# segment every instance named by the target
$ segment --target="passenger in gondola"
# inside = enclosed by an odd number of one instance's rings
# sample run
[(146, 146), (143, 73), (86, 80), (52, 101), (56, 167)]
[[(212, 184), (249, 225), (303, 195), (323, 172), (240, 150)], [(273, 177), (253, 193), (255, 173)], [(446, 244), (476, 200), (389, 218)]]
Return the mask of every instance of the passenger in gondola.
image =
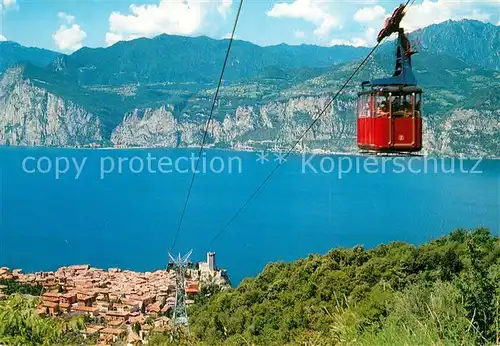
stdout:
[(403, 116), (404, 113), (403, 110), (404, 109), (401, 101), (401, 97), (399, 96), (395, 96), (392, 101), (391, 110), (392, 108), (392, 115), (395, 117)]
[(404, 117), (407, 118), (412, 116), (412, 100), (410, 95), (405, 95), (407, 96), (403, 96), (403, 107)]
[(420, 115), (421, 109), (421, 99), (420, 95), (417, 95), (417, 101), (415, 105), (415, 115), (416, 117), (420, 117), (421, 113)]
[(376, 112), (376, 116), (379, 117), (388, 117), (389, 115), (389, 104), (387, 100), (388, 99), (384, 99), (378, 103)]
[(404, 99), (403, 106), (403, 115), (405, 118), (410, 117), (411, 113), (411, 104), (405, 100)]

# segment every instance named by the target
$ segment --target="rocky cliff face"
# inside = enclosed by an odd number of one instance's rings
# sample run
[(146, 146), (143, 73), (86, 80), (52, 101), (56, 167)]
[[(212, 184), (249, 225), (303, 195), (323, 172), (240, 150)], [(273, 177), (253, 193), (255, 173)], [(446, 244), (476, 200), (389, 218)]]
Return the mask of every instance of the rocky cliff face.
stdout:
[[(274, 102), (260, 106), (244, 106), (236, 108), (234, 112), (226, 114), (221, 121), (212, 120), (208, 128), (207, 146), (234, 148), (261, 149), (276, 147), (287, 148), (295, 142), (329, 101), (329, 97), (301, 97), (282, 102)], [(173, 107), (162, 107), (158, 109), (137, 110), (126, 115), (122, 123), (112, 132), (111, 141), (115, 146), (164, 146), (168, 147), (183, 146), (197, 146), (201, 144), (206, 123), (206, 119), (199, 119), (195, 122), (188, 118), (175, 119), (173, 112)], [(350, 120), (348, 114), (354, 111), (353, 102), (336, 102), (333, 112), (331, 106), (313, 128), (303, 141), (301, 148), (310, 149), (322, 149), (326, 151), (350, 151), (354, 149), (355, 122), (351, 113)]]
[(23, 78), (23, 68), (17, 67), (8, 70), (0, 76), (0, 144), (34, 146), (80, 146), (92, 143), (102, 142), (100, 119), (84, 109), (49, 92), (37, 86), (31, 80)]
[(487, 110), (482, 111), (469, 109), (455, 109), (447, 116), (439, 122), (425, 128), (425, 136), (424, 147), (428, 153), (446, 156), (489, 157), (498, 156), (498, 148), (500, 148), (500, 109), (495, 111)]
[[(35, 146), (55, 146), (70, 147), (92, 145), (100, 145), (120, 147), (179, 147), (200, 146), (208, 115), (204, 112), (192, 116), (185, 114), (176, 117), (174, 106), (168, 105), (157, 108), (137, 109), (124, 115), (122, 122), (112, 131), (110, 138), (105, 138), (99, 118), (81, 107), (49, 92), (23, 75), (23, 68), (8, 69), (0, 78), (0, 144)], [(331, 99), (327, 96), (313, 97), (302, 96), (260, 105), (238, 107), (210, 123), (206, 145), (212, 147), (259, 150), (277, 148), (286, 149), (293, 145)], [(463, 108), (453, 110), (444, 114), (430, 114), (424, 118), (424, 154), (455, 156), (459, 155), (488, 157), (497, 156), (496, 150), (500, 145), (500, 110), (496, 109), (482, 111)], [(350, 95), (333, 103), (316, 123), (308, 134), (299, 144), (297, 150), (317, 150), (327, 152), (356, 152), (356, 136), (355, 99)]]
[[(40, 66), (51, 56), (43, 52), (26, 49), (18, 45), (0, 45), (6, 55), (0, 59), (0, 70), (27, 55), (32, 57), (32, 63), (10, 69), (0, 74), (0, 144), (76, 147), (93, 145), (109, 147), (194, 147), (202, 143), (215, 89), (214, 81), (220, 72), (213, 63), (224, 50), (226, 43), (211, 39), (161, 36), (155, 39), (123, 42), (107, 49), (83, 49), (70, 56), (59, 56), (48, 66)], [(213, 118), (208, 126), (207, 147), (259, 150), (273, 148), (288, 149), (296, 142), (358, 65), (359, 50), (305, 46), (290, 47), (283, 45), (263, 49), (240, 41), (231, 52), (233, 58), (242, 57), (237, 69), (228, 69), (232, 77), (225, 76)], [(496, 40), (500, 34), (498, 27), (474, 21), (445, 22), (429, 27), (414, 35), (421, 36), (422, 52), (413, 61), (413, 68), (420, 85), (424, 90), (424, 154), (498, 157), (500, 134), (499, 58)], [(387, 43), (370, 59), (335, 102), (321, 116), (299, 144), (297, 150), (353, 153), (358, 151), (356, 144), (356, 94), (362, 81), (393, 74), (393, 43)], [(251, 59), (253, 50), (262, 51), (262, 60)], [(206, 75), (206, 64), (211, 65), (211, 74)], [(162, 54), (169, 46), (171, 54), (166, 57)], [(193, 69), (194, 62), (198, 63), (199, 72)], [(176, 49), (172, 42), (183, 43)]]
[(143, 110), (135, 109), (131, 114), (126, 114), (121, 124), (112, 132), (111, 141), (115, 146), (122, 146), (126, 147), (133, 146), (154, 146), (177, 147), (177, 138), (176, 134), (178, 130), (178, 124), (173, 116), (171, 107), (162, 107), (158, 109), (147, 109)]
[[(200, 146), (208, 117), (205, 111), (192, 115), (184, 114), (178, 115), (174, 106), (170, 105), (155, 108), (137, 109), (124, 115), (120, 124), (113, 129), (108, 139), (104, 134), (100, 119), (85, 109), (44, 89), (42, 81), (33, 81), (24, 77), (22, 67), (7, 70), (0, 78), (0, 144), (34, 146), (56, 146), (69, 147), (93, 145), (123, 147), (179, 147)], [(277, 148), (289, 149), (330, 101), (329, 96), (302, 96), (263, 104), (240, 106), (226, 112), (210, 122), (206, 145), (210, 147), (257, 150)], [(424, 117), (424, 154), (455, 156), (459, 155), (488, 157), (497, 156), (497, 150), (500, 145), (500, 109), (490, 108), (482, 111), (464, 108), (453, 109), (442, 114), (429, 114)], [(355, 95), (347, 95), (335, 101), (318, 120), (304, 139), (298, 145), (297, 150), (333, 152), (356, 152)], [(219, 107), (224, 108), (224, 99)]]

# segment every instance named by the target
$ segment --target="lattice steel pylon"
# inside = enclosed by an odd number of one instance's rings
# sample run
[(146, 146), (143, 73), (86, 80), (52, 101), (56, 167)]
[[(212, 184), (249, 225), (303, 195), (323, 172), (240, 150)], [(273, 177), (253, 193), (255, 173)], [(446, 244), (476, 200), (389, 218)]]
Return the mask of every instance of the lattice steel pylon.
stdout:
[(176, 272), (176, 290), (175, 303), (172, 320), (173, 325), (171, 329), (171, 340), (173, 340), (175, 328), (179, 326), (185, 327), (189, 334), (189, 321), (186, 307), (185, 274), (186, 270), (192, 265), (188, 258), (192, 255), (192, 250), (182, 257), (180, 253), (176, 258), (169, 253), (168, 254), (170, 262), (169, 263), (169, 269), (174, 269)]

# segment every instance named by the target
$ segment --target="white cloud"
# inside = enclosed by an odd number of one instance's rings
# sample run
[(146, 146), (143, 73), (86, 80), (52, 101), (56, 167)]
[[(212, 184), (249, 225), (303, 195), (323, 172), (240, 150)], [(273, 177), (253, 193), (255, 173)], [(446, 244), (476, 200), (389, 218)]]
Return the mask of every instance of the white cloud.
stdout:
[(122, 36), (114, 33), (108, 32), (105, 36), (105, 41), (107, 46), (110, 46), (120, 41), (124, 41), (126, 39)]
[(468, 13), (460, 15), (456, 15), (453, 19), (457, 20), (466, 19), (472, 19), (480, 21), (485, 22), (489, 21), (491, 17), (491, 14), (486, 13), (476, 9), (472, 9), (472, 11)]
[(372, 28), (368, 28), (365, 32), (364, 37), (365, 35), (365, 38), (369, 44), (370, 45), (374, 44), (376, 43), (376, 39), (378, 35), (378, 31), (376, 29)]
[(72, 52), (82, 48), (82, 44), (87, 35), (77, 24), (73, 24), (70, 28), (62, 24), (57, 31), (52, 36), (56, 44), (60, 50)]
[[(222, 36), (221, 39), (230, 39), (232, 34), (232, 32), (228, 32), (228, 33)], [(235, 34), (233, 38), (234, 40), (239, 39), (237, 35)]]
[(377, 32), (375, 28), (369, 28), (364, 32), (363, 37), (354, 37), (350, 40), (346, 39), (333, 39), (330, 43), (330, 45), (345, 45), (357, 47), (369, 47), (374, 45), (376, 40)]
[(73, 15), (62, 12), (58, 12), (57, 16), (68, 25), (64, 24), (60, 25), (59, 29), (52, 35), (54, 41), (60, 50), (65, 51), (72, 52), (82, 48), (84, 39), (87, 37), (87, 34), (81, 29), (79, 25), (75, 24), (76, 19)]
[(149, 5), (135, 5), (133, 4), (129, 7), (131, 14), (122, 14), (118, 12), (112, 12), (109, 18), (109, 31), (106, 35), (106, 43), (109, 45), (121, 40), (129, 40), (140, 37), (152, 37), (162, 33), (184, 35), (191, 35), (200, 29), (203, 22), (204, 10), (202, 6), (208, 3), (194, 0), (160, 0), (159, 4)]
[(0, 42), (5, 41), (7, 41), (7, 39), (4, 35), (0, 34)]
[(313, 32), (315, 35), (319, 36), (323, 36), (328, 35), (331, 30), (336, 27), (339, 27), (340, 25), (336, 18), (333, 17), (329, 15), (327, 15), (323, 20), (320, 25), (320, 26), (316, 28)]
[(16, 6), (16, 0), (3, 0), (3, 4), (5, 7), (6, 8), (12, 7)]
[(340, 39), (333, 39), (330, 43), (331, 46), (338, 45), (342, 45), (358, 47), (363, 47), (367, 46), (367, 42), (364, 40), (360, 38), (353, 38), (352, 40)]
[(357, 11), (354, 15), (353, 19), (358, 22), (363, 23), (369, 22), (378, 21), (386, 17), (386, 10), (382, 7), (378, 5), (377, 6), (371, 7), (365, 7)]
[(437, 24), (452, 19), (452, 20), (473, 19), (483, 21), (489, 21), (492, 15), (485, 13), (478, 9), (473, 7), (475, 5), (473, 0), (458, 1), (454, 0), (439, 0), (433, 1), (429, 0), (425, 0), (420, 4), (415, 4), (409, 8), (405, 17), (402, 22), (402, 25), (405, 29), (410, 31), (422, 28), (433, 24)]
[(305, 38), (306, 36), (305, 32), (297, 30), (294, 31), (294, 36), (297, 38)]
[(7, 10), (17, 10), (19, 7), (16, 0), (0, 0), (0, 10), (4, 9)]
[(60, 12), (57, 14), (59, 18), (65, 21), (69, 24), (73, 24), (75, 21), (75, 16), (62, 12)]
[(279, 3), (274, 5), (272, 9), (267, 12), (267, 16), (278, 18), (288, 18), (303, 19), (316, 25), (316, 28), (313, 33), (318, 36), (325, 36), (334, 28), (338, 28), (341, 26), (337, 18), (329, 14), (326, 9), (322, 5), (323, 3), (310, 0), (296, 0), (291, 3)]
[(221, 0), (221, 2), (219, 6), (217, 8), (218, 12), (225, 18), (231, 9), (233, 2), (232, 0)]

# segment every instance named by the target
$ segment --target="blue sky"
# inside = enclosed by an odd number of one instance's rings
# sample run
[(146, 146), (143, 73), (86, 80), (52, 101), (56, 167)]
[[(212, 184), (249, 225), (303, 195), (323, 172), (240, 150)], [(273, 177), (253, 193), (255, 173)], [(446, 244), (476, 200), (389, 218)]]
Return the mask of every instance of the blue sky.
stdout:
[[(105, 47), (119, 40), (127, 40), (139, 37), (151, 37), (164, 33), (192, 36), (206, 35), (215, 38), (222, 38), (230, 33), (239, 0), (168, 0), (148, 1), (126, 0), (0, 0), (2, 6), (0, 20), (0, 40), (6, 39), (30, 46), (35, 46), (70, 53), (84, 46)], [(385, 17), (399, 5), (399, 0), (291, 0), (287, 1), (265, 0), (245, 0), (236, 34), (237, 38), (253, 42), (260, 45), (305, 43), (322, 45), (343, 44), (367, 46), (372, 45)], [(500, 0), (416, 0), (405, 20), (405, 27), (411, 30), (450, 19), (458, 20), (468, 18), (499, 24)]]

